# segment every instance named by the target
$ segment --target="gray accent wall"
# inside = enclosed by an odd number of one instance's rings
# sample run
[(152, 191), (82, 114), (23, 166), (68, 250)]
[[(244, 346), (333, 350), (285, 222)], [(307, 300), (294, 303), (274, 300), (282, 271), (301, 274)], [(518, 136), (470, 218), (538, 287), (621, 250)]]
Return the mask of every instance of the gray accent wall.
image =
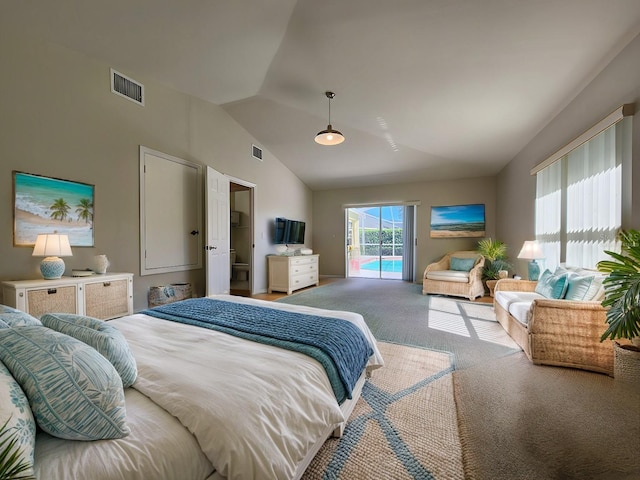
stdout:
[[(597, 123), (622, 104), (635, 102), (636, 112), (640, 111), (640, 36), (636, 36), (581, 92), (575, 92), (575, 96), (497, 176), (497, 236), (508, 244), (511, 257), (516, 257), (524, 241), (534, 239), (535, 227), (535, 198), (536, 184), (535, 177), (530, 175), (531, 169)], [(633, 119), (632, 165), (623, 171), (623, 181), (625, 185), (623, 202), (623, 228), (640, 228), (640, 195), (637, 190), (640, 185), (640, 116), (637, 112)], [(521, 276), (526, 276), (527, 262), (519, 259), (515, 264)]]
[[(110, 271), (134, 273), (134, 310), (146, 308), (148, 287), (190, 281), (196, 294), (204, 294), (205, 269), (139, 277), (139, 145), (212, 167), (220, 172), (255, 184), (255, 292), (265, 292), (267, 287), (266, 255), (276, 250), (271, 241), (274, 217), (281, 216), (307, 221), (309, 245), (313, 235), (311, 190), (266, 149), (262, 163), (251, 156), (252, 144), (260, 144), (220, 107), (184, 94), (123, 69), (58, 46), (39, 42), (16, 33), (4, 31), (0, 33), (0, 56), (2, 63), (0, 88), (0, 281), (42, 278), (39, 269), (40, 258), (31, 256), (32, 248), (13, 246), (12, 170), (87, 183), (95, 185), (95, 247), (73, 248), (73, 256), (64, 258), (68, 270), (88, 268), (95, 254), (106, 254), (111, 262)], [(142, 107), (110, 92), (110, 66), (145, 85), (146, 106)]]

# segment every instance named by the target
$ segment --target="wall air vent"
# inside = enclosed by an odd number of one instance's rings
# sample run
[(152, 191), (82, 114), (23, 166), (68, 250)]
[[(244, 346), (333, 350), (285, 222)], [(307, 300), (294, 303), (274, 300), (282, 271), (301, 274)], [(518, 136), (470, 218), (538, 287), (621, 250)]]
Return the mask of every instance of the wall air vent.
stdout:
[(252, 156), (256, 159), (262, 161), (263, 161), (263, 153), (262, 149), (256, 146), (257, 145), (252, 145)]
[(113, 69), (110, 69), (111, 75), (111, 91), (116, 94), (128, 99), (140, 105), (144, 106), (145, 102), (144, 97), (144, 86), (138, 82), (131, 79)]

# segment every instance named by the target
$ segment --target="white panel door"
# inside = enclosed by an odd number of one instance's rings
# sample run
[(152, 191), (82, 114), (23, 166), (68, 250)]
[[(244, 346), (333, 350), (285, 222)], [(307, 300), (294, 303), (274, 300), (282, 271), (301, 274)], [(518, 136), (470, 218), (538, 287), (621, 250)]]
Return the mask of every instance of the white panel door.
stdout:
[(205, 201), (206, 207), (206, 295), (221, 294), (228, 294), (230, 290), (230, 230), (229, 181), (226, 176), (207, 166), (206, 175)]

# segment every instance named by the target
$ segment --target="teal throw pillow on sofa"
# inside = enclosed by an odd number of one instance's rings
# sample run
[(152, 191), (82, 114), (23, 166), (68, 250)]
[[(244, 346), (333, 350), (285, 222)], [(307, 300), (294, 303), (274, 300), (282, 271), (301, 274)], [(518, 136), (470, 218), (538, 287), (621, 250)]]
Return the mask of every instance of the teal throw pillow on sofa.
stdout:
[(476, 258), (467, 258), (451, 257), (450, 262), (450, 270), (460, 271), (464, 271), (469, 272), (473, 267), (476, 261)]
[(26, 394), (36, 421), (42, 430), (56, 437), (72, 440), (93, 440), (122, 438), (130, 433), (126, 418), (124, 391), (120, 377), (111, 363), (94, 348), (76, 339), (42, 326), (31, 326), (0, 329), (0, 359), (8, 369)]
[(585, 299), (587, 295), (590, 291), (595, 277), (593, 276), (579, 276), (575, 275), (573, 276), (569, 276), (568, 281), (568, 287), (564, 298), (568, 300), (575, 300), (580, 301)]
[(75, 338), (93, 347), (111, 362), (121, 377), (124, 389), (130, 386), (135, 382), (137, 375), (137, 366), (124, 335), (117, 329), (106, 322), (95, 318), (74, 314), (54, 313), (52, 314), (44, 314), (41, 318), (43, 325), (47, 327)]
[(564, 297), (568, 284), (568, 275), (564, 274), (560, 275), (553, 275), (547, 268), (541, 275), (535, 288), (535, 292), (549, 299), (559, 299)]

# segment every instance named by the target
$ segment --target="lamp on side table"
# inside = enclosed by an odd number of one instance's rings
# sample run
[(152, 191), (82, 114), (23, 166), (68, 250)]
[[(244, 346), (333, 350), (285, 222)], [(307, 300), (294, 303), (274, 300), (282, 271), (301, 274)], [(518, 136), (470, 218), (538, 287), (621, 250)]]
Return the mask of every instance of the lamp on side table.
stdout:
[(540, 268), (536, 260), (546, 258), (538, 242), (535, 240), (533, 241), (525, 241), (521, 250), (517, 257), (517, 258), (530, 260), (528, 267), (528, 279), (531, 281), (537, 281), (540, 274)]

